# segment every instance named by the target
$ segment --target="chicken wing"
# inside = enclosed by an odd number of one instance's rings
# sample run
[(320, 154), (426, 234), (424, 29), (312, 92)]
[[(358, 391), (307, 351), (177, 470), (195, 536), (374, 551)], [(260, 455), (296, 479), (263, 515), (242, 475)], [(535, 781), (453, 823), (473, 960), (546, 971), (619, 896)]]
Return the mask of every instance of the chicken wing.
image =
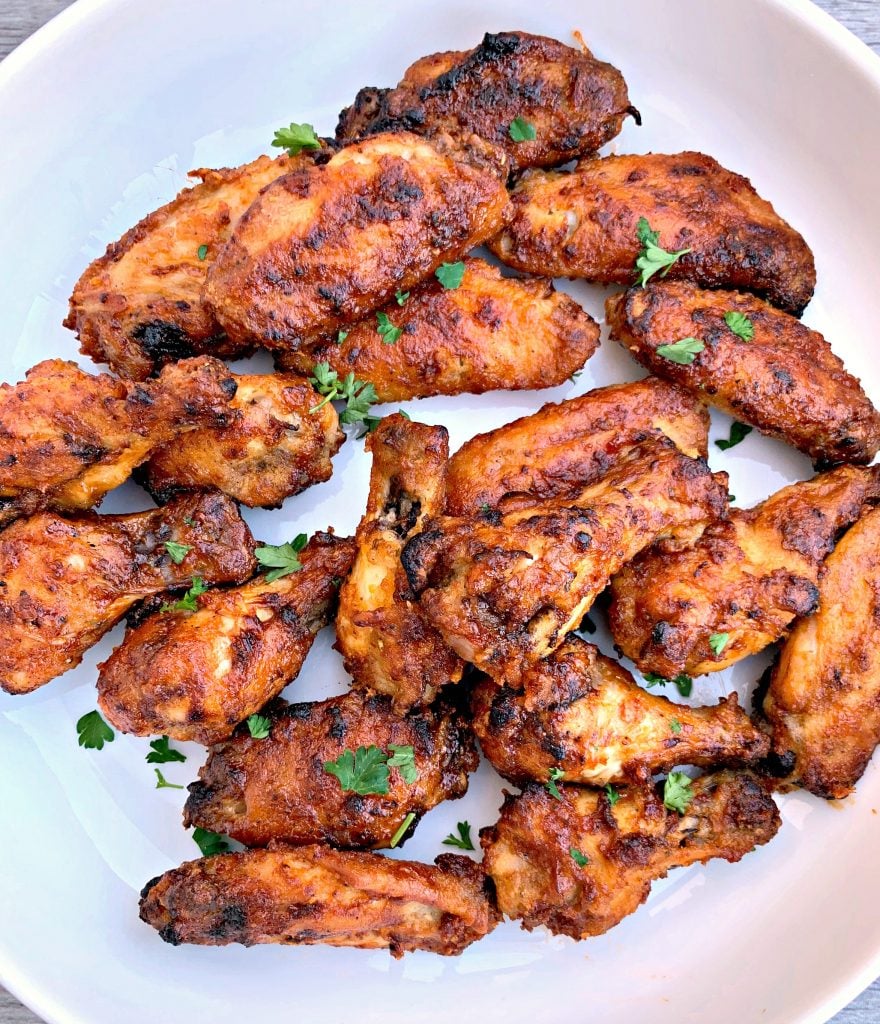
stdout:
[(583, 365), (599, 344), (599, 326), (573, 299), (556, 291), (548, 280), (506, 278), (485, 261), (468, 257), (460, 287), (444, 289), (434, 277), (415, 286), (401, 307), (394, 299), (379, 312), (403, 333), (390, 346), (377, 329), (377, 317), (370, 317), (352, 326), (341, 345), (333, 338), (303, 349), (277, 354), (276, 365), (309, 376), (316, 362), (325, 361), (342, 377), (349, 372), (373, 384), (380, 402), (400, 401), (443, 394), (480, 393), (493, 390), (538, 389), (560, 385)]
[[(411, 833), (423, 813), (445, 800), (461, 797), (467, 790), (469, 774), (477, 769), (478, 757), (472, 737), (460, 713), (447, 706), (424, 708), (402, 718), (393, 711), (389, 697), (351, 693), (319, 702), (275, 706), (268, 713), (271, 723), (269, 737), (253, 738), (248, 730), (241, 727), (231, 739), (213, 748), (197, 782), (190, 785), (183, 822), (229, 836), (251, 846), (264, 846), (275, 839), (296, 845), (322, 842), (344, 847), (387, 848), (402, 827), (405, 831), (395, 846)], [(409, 783), (399, 767), (388, 768), (387, 792), (362, 794), (343, 787), (339, 779), (325, 770), (324, 765), (358, 749), (376, 747), (391, 753), (392, 747), (412, 749), (415, 778)]]
[(771, 727), (774, 769), (791, 781), (824, 798), (843, 798), (853, 791), (880, 740), (880, 510), (872, 510), (859, 520), (845, 535), (826, 562), (826, 572), (819, 585), (819, 611), (797, 623), (781, 651), (762, 707)]
[(710, 525), (695, 545), (670, 552), (661, 544), (644, 552), (612, 578), (609, 624), (617, 647), (641, 669), (669, 678), (683, 672), (693, 676), (723, 670), (746, 656), (758, 652), (782, 637), (796, 616), (814, 613), (819, 599), (818, 584), (823, 564), (840, 531), (855, 521), (868, 504), (880, 500), (880, 467), (862, 468), (843, 466), (810, 480), (787, 486), (751, 510), (732, 509), (728, 520)]
[(652, 436), (665, 435), (687, 456), (706, 459), (709, 416), (701, 402), (683, 390), (652, 377), (640, 381), (596, 389), (574, 399), (544, 406), (540, 411), (469, 439), (450, 459), (447, 471), (447, 514), (459, 516), (472, 515), (495, 507), (506, 494), (529, 494), (541, 499), (573, 494), (598, 480), (617, 460)]
[(306, 340), (342, 329), (388, 302), (398, 290), (406, 290), (434, 272), (443, 261), (454, 261), (499, 230), (508, 211), (507, 192), (495, 167), (480, 167), (442, 152), (437, 146), (410, 134), (381, 134), (339, 151), (327, 164), (293, 171), (269, 185), (243, 216), (207, 274), (205, 297), (230, 338), (236, 341), (252, 340), (271, 348), (294, 348)]
[(319, 403), (312, 385), (298, 376), (278, 375), (230, 375), (237, 385), (230, 422), (226, 426), (197, 429), (154, 452), (144, 470), (144, 484), (157, 500), (163, 502), (179, 490), (220, 489), (247, 506), (273, 508), (313, 484), (328, 480), (332, 473), (331, 459), (344, 440), (336, 412), (329, 402), (314, 412), (310, 411)]
[(754, 763), (766, 755), (770, 745), (738, 705), (735, 693), (715, 706), (692, 708), (646, 692), (619, 663), (601, 655), (597, 647), (571, 636), (555, 653), (526, 671), (517, 687), (499, 686), (484, 676), (472, 693), (473, 724), (484, 754), (503, 777), (520, 786), (529, 781), (547, 782), (553, 768), (564, 773), (558, 777), (569, 782), (597, 785), (646, 778), (684, 763), (705, 767)]
[(643, 247), (637, 230), (640, 218), (646, 219), (665, 250), (690, 250), (667, 269), (669, 277), (691, 280), (705, 287), (731, 287), (757, 293), (788, 312), (800, 315), (816, 287), (813, 255), (803, 238), (760, 197), (746, 178), (722, 168), (712, 157), (689, 151), (676, 155), (655, 154), (612, 156), (581, 162), (573, 172), (527, 172), (512, 193), (514, 214), (508, 225), (489, 246), (507, 264), (521, 270), (552, 276), (577, 277), (604, 283), (632, 284), (636, 275), (635, 262)]
[[(869, 463), (880, 448), (880, 416), (856, 378), (850, 375), (822, 335), (754, 296), (733, 292), (701, 290), (686, 282), (660, 282), (610, 297), (605, 305), (612, 336), (651, 372), (691, 390), (729, 414), (799, 449), (820, 464)], [(706, 346), (685, 364), (667, 358), (662, 347), (686, 338), (695, 338)], [(735, 314), (749, 340), (734, 332), (725, 318)]]
[(543, 924), (554, 933), (581, 939), (605, 933), (647, 900), (652, 882), (674, 868), (719, 857), (733, 863), (774, 837), (781, 824), (775, 803), (753, 773), (722, 771), (697, 778), (690, 788), (692, 797), (683, 814), (665, 808), (662, 800), (650, 785), (630, 788), (611, 799), (605, 792), (567, 786), (559, 788), (560, 798), (556, 800), (545, 788), (530, 784), (520, 796), (507, 796), (497, 825), (481, 831), (485, 868), (496, 887), (498, 907), (505, 916), (520, 920), (527, 931)]
[(133, 385), (105, 375), (93, 376), (83, 372), (73, 363), (60, 360), (45, 360), (29, 370), (24, 381), (14, 386), (0, 383), (0, 431), (3, 453), (0, 457), (0, 525), (51, 506), (64, 511), (83, 511), (99, 503), (107, 492), (125, 481), (154, 449), (200, 425), (223, 425), (231, 415), (230, 402), (235, 393), (235, 380), (221, 362), (203, 356), (166, 369), (158, 380)]
[(389, 859), (375, 853), (332, 850), (322, 846), (290, 847), (276, 845), (269, 849), (219, 855), (186, 863), (147, 883), (141, 895), (140, 918), (157, 929), (165, 942), (210, 945), (273, 943), (343, 946), (372, 949), (387, 948), (395, 959), (410, 951), (425, 950), (443, 955), (456, 955), (493, 930), (500, 918), (490, 898), (490, 886), (480, 865), (461, 855), (443, 854), (432, 865)]
[(517, 685), (523, 669), (558, 648), (568, 632), (576, 627), (613, 573), (645, 547), (678, 529), (684, 535), (725, 513), (727, 499), (724, 474), (713, 477), (705, 463), (683, 455), (666, 438), (633, 450), (604, 477), (572, 499), (523, 502), (509, 511), (491, 512), (477, 518), (436, 518), (406, 545), (401, 559), (424, 613), (458, 654), (495, 678)]
[[(595, 151), (618, 134), (627, 115), (639, 116), (630, 104), (623, 75), (611, 65), (597, 60), (585, 47), (582, 52), (551, 38), (521, 32), (487, 33), (479, 46), (471, 50), (444, 52), (421, 58), (407, 70), (398, 86), (392, 90), (363, 89), (352, 106), (341, 111), (336, 137), (343, 144), (379, 131), (403, 130), (429, 135), (438, 131), (465, 137), (473, 133), (506, 150), (513, 169), (531, 166), (555, 166)], [(524, 131), (516, 132), (522, 121), (528, 125)]]
[(186, 495), (163, 508), (123, 515), (85, 514), (70, 518), (47, 512), (14, 523), (0, 534), (0, 687), (10, 693), (28, 693), (78, 664), (84, 655), (139, 599), (173, 588), (189, 586), (197, 576), (208, 583), (238, 582), (249, 577), (255, 566), (253, 538), (233, 502), (222, 494)]
[(356, 533), (357, 553), (351, 575), (342, 586), (336, 623), (337, 645), (356, 688), (390, 695), (399, 714), (418, 704), (430, 703), (444, 684), (460, 680), (464, 665), (425, 618), (413, 595), (400, 560), (407, 539), (419, 533), (428, 518), (441, 512), (445, 498), (444, 477), (448, 451), (447, 429), (414, 423), (397, 414), (385, 417), (365, 443), (373, 458), (367, 509)]
[(170, 608), (149, 616), (127, 632), (123, 641), (99, 667), (98, 701), (108, 720), (120, 731), (137, 735), (165, 734), (179, 740), (195, 740), (207, 746), (229, 737), (236, 725), (264, 706), (297, 676), (317, 633), (329, 622), (340, 580), (348, 573), (354, 553), (353, 541), (318, 532), (300, 554), (302, 569), (269, 582), (262, 576), (237, 588), (209, 590), (198, 598), (196, 610)]

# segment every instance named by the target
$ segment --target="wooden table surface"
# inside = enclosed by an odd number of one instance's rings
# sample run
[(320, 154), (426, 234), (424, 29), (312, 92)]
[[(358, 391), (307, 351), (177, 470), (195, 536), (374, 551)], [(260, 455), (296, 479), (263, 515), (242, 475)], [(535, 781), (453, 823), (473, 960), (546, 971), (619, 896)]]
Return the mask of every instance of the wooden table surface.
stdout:
[[(0, 0), (0, 59), (62, 9), (69, 5), (70, 0)], [(833, 15), (880, 54), (880, 0), (817, 0), (818, 4)], [(878, 1024), (880, 1020), (880, 978), (869, 989), (836, 1016), (830, 1024)], [(40, 1024), (40, 1020), (0, 986), (0, 1024)]]

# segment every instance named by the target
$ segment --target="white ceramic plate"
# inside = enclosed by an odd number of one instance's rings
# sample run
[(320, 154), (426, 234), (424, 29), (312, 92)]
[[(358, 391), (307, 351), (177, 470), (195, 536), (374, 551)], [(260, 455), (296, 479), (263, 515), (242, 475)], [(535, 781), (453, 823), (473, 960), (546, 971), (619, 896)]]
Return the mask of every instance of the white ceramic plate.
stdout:
[[(880, 165), (880, 61), (824, 14), (801, 0), (594, 0), (464, 0), (357, 2), (80, 0), (0, 66), (0, 223), (4, 225), (0, 290), (0, 377), (14, 381), (42, 357), (76, 355), (75, 339), (60, 326), (70, 289), (87, 262), (145, 213), (176, 194), (191, 166), (235, 165), (265, 150), (276, 126), (304, 119), (330, 134), (338, 110), (362, 84), (393, 84), (410, 61), (423, 53), (474, 45), (485, 30), (520, 28), (566, 38), (577, 27), (597, 53), (622, 68), (645, 127), (629, 123), (613, 148), (623, 151), (702, 149), (743, 173), (804, 233), (816, 251), (820, 286), (807, 315), (880, 400), (877, 170)], [(137, 892), (146, 880), (199, 852), (178, 822), (183, 793), (155, 788), (145, 740), (120, 736), (100, 753), (78, 749), (74, 722), (94, 705), (95, 665), (121, 637), (116, 630), (74, 671), (27, 698), (0, 697), (0, 980), (49, 1022), (184, 1024), (280, 1020), (439, 1022), (485, 1020), (676, 1024), (790, 1024), (825, 1021), (880, 972), (880, 879), (876, 867), (880, 774), (875, 763), (842, 809), (799, 794), (783, 800), (784, 827), (775, 841), (734, 866), (719, 862), (672, 873), (637, 914), (603, 937), (579, 944), (505, 924), (458, 959), (313, 948), (171, 948), (137, 918)], [(428, 400), (408, 408), (417, 418), (449, 426), (454, 447), (474, 433), (594, 386), (641, 375), (620, 349), (605, 344), (577, 383), (544, 393)], [(247, 515), (258, 536), (273, 542), (329, 524), (352, 531), (363, 506), (369, 465), (361, 443), (351, 438), (335, 461), (334, 477), (274, 511)], [(727, 469), (740, 504), (751, 504), (786, 482), (811, 475), (807, 461), (783, 446), (753, 434), (731, 453), (712, 452), (713, 466)], [(455, 821), (466, 816), (476, 828), (494, 820), (501, 787), (484, 764), (463, 801), (442, 806), (426, 817), (402, 855), (431, 861)], [(344, 691), (346, 678), (325, 630), (291, 691), (304, 700)], [(755, 659), (695, 685), (694, 700), (708, 704), (733, 688), (745, 693), (765, 662)], [(131, 484), (108, 498), (106, 512), (148, 506), (146, 496)], [(193, 779), (204, 753), (188, 744), (189, 761), (165, 771), (175, 783)], [(593, 314), (601, 315), (601, 290), (570, 286)], [(712, 437), (726, 435), (730, 421), (717, 416)]]

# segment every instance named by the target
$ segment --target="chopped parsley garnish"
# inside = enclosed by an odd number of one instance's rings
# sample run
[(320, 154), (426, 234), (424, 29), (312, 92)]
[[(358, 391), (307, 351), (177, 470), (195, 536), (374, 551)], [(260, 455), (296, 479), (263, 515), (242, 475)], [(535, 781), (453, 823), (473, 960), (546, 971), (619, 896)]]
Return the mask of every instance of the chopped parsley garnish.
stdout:
[(154, 768), (157, 780), (155, 789), (169, 788), (176, 789), (184, 789), (184, 785), (175, 784), (168, 782), (164, 777), (159, 768)]
[(183, 517), (183, 521), (187, 526), (194, 527), (198, 524), (195, 519), (188, 515)]
[(687, 248), (674, 252), (669, 252), (659, 246), (659, 232), (653, 231), (646, 218), (640, 217), (637, 226), (637, 237), (643, 247), (636, 261), (637, 283), (643, 287), (656, 272), (661, 271), (661, 276), (666, 276), (670, 267), (676, 263), (679, 258), (692, 250)]
[(247, 727), (252, 738), (261, 740), (266, 738), (270, 735), (271, 727), (271, 719), (256, 713), (249, 716), (246, 721)]
[(395, 848), (416, 817), (414, 812), (410, 812), (406, 816), (400, 826), (394, 834), (389, 844), (389, 848)]
[(678, 735), (681, 731), (682, 727), (680, 723), (677, 718), (671, 718), (669, 724), (669, 726), (672, 733)]
[(320, 149), (320, 142), (311, 124), (292, 123), (287, 127), (276, 130), (271, 146), (285, 149), (290, 156), (296, 156), (304, 149)]
[(475, 850), (471, 837), (471, 827), (468, 821), (457, 822), (458, 837), (451, 832), (442, 842), (442, 844), (464, 850), (473, 851)]
[(402, 334), (403, 329), (394, 325), (386, 313), (380, 312), (376, 314), (377, 324), (377, 331), (382, 338), (383, 344), (389, 345), (395, 344)]
[(378, 746), (372, 745), (368, 747), (359, 746), (356, 751), (345, 750), (336, 761), (324, 761), (324, 770), (338, 779), (343, 790), (361, 795), (387, 795), (389, 791), (389, 767), (397, 767), (404, 781), (410, 785), (418, 779), (418, 773), (415, 766), (413, 748), (406, 745), (389, 745), (390, 754)]
[(576, 383), (578, 379), (581, 375), (583, 371), (582, 370), (578, 370), (571, 373), (568, 378), (571, 383)]
[(554, 798), (561, 801), (562, 797), (558, 788), (557, 783), (559, 779), (563, 778), (564, 772), (561, 768), (555, 766), (550, 769), (545, 787)]
[(340, 345), (346, 340), (349, 334), (348, 331), (339, 330), (337, 334), (336, 343)]
[(722, 450), (728, 450), (738, 444), (753, 431), (752, 427), (736, 420), (731, 426), (729, 435), (729, 439), (719, 439), (715, 441), (716, 446)]
[(644, 673), (644, 678), (648, 688), (658, 685), (664, 687), (670, 683), (674, 684), (681, 695), (686, 697), (691, 695), (693, 685), (691, 677), (685, 673), (681, 673), (670, 679), (654, 673)]
[(179, 611), (194, 612), (198, 610), (198, 605), (197, 598), (208, 590), (208, 588), (200, 576), (194, 576), (192, 585), (183, 597), (171, 604), (163, 603), (160, 608), (160, 612)]
[(418, 772), (415, 764), (414, 751), (412, 745), (401, 745), (389, 744), (390, 755), (387, 762), (388, 766), (397, 768), (405, 783), (412, 785), (418, 778)]
[(371, 406), (379, 401), (372, 383), (356, 379), (353, 372), (348, 373), (344, 379), (340, 380), (336, 371), (331, 369), (328, 362), (320, 362), (315, 365), (310, 381), (315, 389), (322, 396), (322, 401), (310, 409), (310, 413), (315, 413), (329, 401), (341, 400), (346, 402), (346, 407), (340, 415), (340, 422), (344, 424), (363, 422)]
[(444, 290), (453, 290), (458, 288), (462, 283), (465, 271), (465, 265), (463, 261), (452, 263), (443, 263), (435, 272), (435, 276)]
[(188, 553), (192, 550), (192, 546), (171, 541), (166, 541), (164, 546), (169, 556), (175, 564), (181, 564)]
[(169, 747), (169, 736), (163, 735), (161, 738), (151, 741), (149, 745), (151, 749), (145, 758), (147, 763), (154, 764), (161, 764), (173, 762), (185, 762), (187, 759), (186, 755), (176, 749)]
[(489, 503), (484, 503), (480, 505), (479, 510), (481, 514), (486, 515), (491, 514), (492, 509)]
[(228, 852), (229, 848), (228, 841), (222, 836), (218, 834), (200, 827), (196, 827), (193, 832), (192, 838), (198, 846), (203, 856), (208, 857), (223, 853)]
[(284, 576), (302, 569), (302, 564), (297, 556), (305, 547), (307, 543), (307, 534), (298, 534), (293, 540), (281, 545), (265, 545), (256, 548), (254, 553), (257, 561), (260, 565), (270, 570), (265, 577), (268, 584)]
[(103, 718), (98, 710), (93, 710), (80, 717), (76, 724), (79, 745), (88, 749), (102, 750), (104, 744), (114, 741), (115, 733)]
[(402, 292), (399, 288), (395, 293), (395, 297), (396, 301), (399, 306), (403, 306), (410, 295), (410, 291)]
[(610, 784), (606, 784), (604, 791), (610, 807), (612, 807), (617, 803), (620, 798), (619, 792)]
[(207, 244), (203, 244), (198, 247), (197, 256), (200, 261), (204, 261), (207, 256), (209, 248)]
[(748, 341), (752, 341), (754, 334), (754, 327), (750, 318), (741, 312), (733, 311), (729, 311), (724, 314), (724, 319), (727, 325), (734, 334), (743, 340)]
[(584, 867), (590, 863), (590, 859), (580, 851), (572, 847), (568, 849), (571, 857), (579, 867)]
[(713, 633), (709, 638), (709, 645), (716, 657), (720, 655), (725, 648), (729, 640), (729, 633)]
[(532, 141), (536, 139), (536, 130), (533, 124), (518, 115), (509, 125), (508, 132), (511, 139), (515, 142), (519, 143), (528, 141)]
[(705, 349), (704, 341), (691, 337), (687, 337), (670, 344), (659, 345), (655, 350), (657, 354), (670, 361), (682, 365), (689, 365), (693, 363), (696, 355)]
[(664, 785), (663, 798), (664, 804), (668, 809), (677, 811), (679, 814), (683, 814), (693, 798), (693, 793), (691, 787), (692, 781), (685, 773), (673, 771), (667, 778)]

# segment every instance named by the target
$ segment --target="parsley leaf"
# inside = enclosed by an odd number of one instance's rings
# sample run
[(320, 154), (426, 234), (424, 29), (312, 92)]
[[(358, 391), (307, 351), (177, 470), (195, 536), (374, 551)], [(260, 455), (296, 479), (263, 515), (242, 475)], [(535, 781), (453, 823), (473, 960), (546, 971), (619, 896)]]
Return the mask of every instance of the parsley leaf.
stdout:
[(200, 827), (196, 827), (193, 831), (192, 838), (200, 849), (203, 856), (208, 857), (223, 853), (228, 852), (229, 848), (227, 840), (222, 836), (218, 834)]
[(667, 778), (664, 785), (663, 798), (664, 804), (668, 809), (676, 811), (682, 815), (694, 797), (691, 788), (692, 781), (685, 773), (673, 771)]
[(163, 603), (160, 608), (160, 612), (177, 611), (181, 611), (194, 612), (198, 610), (198, 605), (197, 598), (208, 590), (201, 577), (194, 575), (192, 585), (183, 597), (171, 604)]
[(728, 450), (738, 444), (753, 431), (753, 427), (735, 420), (731, 426), (729, 435), (729, 439), (720, 439), (715, 441), (716, 446), (722, 450)]
[(85, 748), (101, 750), (105, 744), (113, 741), (115, 737), (114, 731), (105, 721), (98, 710), (93, 710), (80, 717), (76, 724), (79, 745)]
[(435, 272), (435, 276), (445, 290), (453, 290), (458, 288), (462, 283), (465, 271), (465, 265), (463, 261), (452, 263), (443, 263)]
[(720, 655), (726, 646), (729, 640), (729, 633), (713, 633), (709, 638), (709, 645), (716, 657)]
[(186, 755), (175, 749), (170, 747), (169, 742), (169, 737), (164, 734), (161, 738), (151, 741), (149, 745), (152, 750), (146, 756), (146, 762), (152, 764), (160, 764), (172, 762), (185, 762), (187, 759)]
[(515, 142), (519, 143), (527, 141), (532, 141), (536, 139), (536, 130), (533, 124), (518, 115), (509, 125), (508, 132), (511, 139)]
[(399, 288), (395, 293), (395, 298), (399, 306), (403, 306), (410, 295), (410, 291), (402, 292)]
[(613, 807), (617, 803), (620, 798), (619, 792), (610, 784), (606, 784), (604, 791), (608, 800), (609, 806)]
[(187, 554), (192, 550), (192, 546), (171, 541), (166, 541), (164, 546), (172, 561), (176, 564), (181, 564)]
[(475, 850), (471, 837), (471, 827), (468, 821), (457, 822), (458, 837), (451, 832), (442, 842), (442, 844), (461, 849), (471, 851)]
[(330, 401), (339, 399), (346, 402), (346, 407), (340, 416), (340, 423), (349, 424), (364, 421), (371, 406), (379, 401), (373, 384), (356, 379), (353, 372), (348, 373), (344, 379), (340, 380), (336, 371), (331, 369), (328, 362), (320, 362), (315, 365), (310, 381), (317, 392), (323, 396), (322, 401), (310, 409), (310, 413), (315, 413)]
[(743, 340), (748, 341), (752, 341), (754, 334), (754, 327), (750, 318), (741, 312), (733, 311), (729, 311), (724, 314), (724, 319), (727, 325), (734, 334)]
[(389, 744), (388, 749), (392, 752), (387, 761), (387, 766), (398, 768), (401, 776), (408, 785), (412, 785), (418, 778), (418, 773), (415, 763), (413, 746), (409, 745), (401, 745)]
[(382, 338), (383, 344), (389, 345), (395, 344), (402, 334), (403, 329), (394, 325), (390, 318), (384, 313), (380, 312), (376, 314), (377, 324), (377, 331)]
[(203, 244), (198, 247), (197, 256), (200, 261), (204, 261), (207, 256), (209, 248), (207, 244)]
[(349, 334), (348, 331), (339, 330), (337, 334), (336, 343), (340, 345), (345, 341)]
[(297, 556), (307, 544), (307, 534), (298, 534), (293, 540), (281, 545), (265, 545), (256, 548), (254, 553), (257, 561), (260, 565), (270, 569), (266, 574), (265, 578), (267, 583), (271, 583), (284, 576), (302, 569), (302, 564)]
[(410, 812), (406, 816), (400, 826), (394, 834), (389, 844), (389, 848), (395, 848), (416, 817), (414, 812)]
[(674, 684), (681, 695), (686, 697), (691, 695), (693, 685), (691, 677), (685, 673), (681, 673), (670, 679), (651, 672), (643, 674), (648, 689), (656, 685), (665, 687), (669, 683)]
[(572, 847), (568, 849), (571, 857), (579, 867), (584, 867), (590, 863), (590, 859), (580, 851)]
[(276, 130), (272, 143), (272, 147), (284, 148), (290, 156), (296, 156), (304, 149), (320, 149), (320, 142), (311, 124), (291, 123), (288, 127)]
[(670, 267), (675, 264), (681, 256), (692, 250), (687, 248), (674, 252), (669, 252), (659, 246), (659, 232), (652, 230), (646, 218), (640, 217), (637, 226), (637, 237), (642, 246), (642, 250), (636, 260), (637, 283), (643, 287), (657, 271), (662, 271), (661, 276), (666, 276)]
[(688, 365), (693, 363), (696, 355), (705, 349), (705, 345), (701, 340), (691, 337), (687, 337), (670, 344), (659, 345), (655, 350), (657, 354), (670, 361), (682, 365)]
[(380, 748), (372, 744), (370, 747), (359, 746), (356, 751), (345, 750), (336, 761), (323, 762), (324, 771), (337, 777), (344, 792), (352, 792), (362, 795), (378, 794), (387, 796), (389, 789), (389, 772), (387, 764), (387, 754)]
[(677, 718), (672, 718), (669, 723), (670, 729), (672, 733), (676, 735), (680, 733), (682, 728), (681, 724)]
[(550, 769), (547, 782), (545, 784), (546, 790), (556, 799), (561, 801), (562, 797), (557, 786), (557, 781), (564, 777), (564, 771), (557, 766), (555, 766)]
[(247, 726), (251, 737), (261, 740), (267, 738), (270, 734), (272, 722), (270, 718), (255, 713), (249, 716), (246, 721)]
[(156, 789), (168, 788), (179, 789), (181, 790), (185, 788), (183, 785), (175, 784), (168, 782), (164, 777), (159, 768), (154, 768), (157, 779), (156, 785)]

